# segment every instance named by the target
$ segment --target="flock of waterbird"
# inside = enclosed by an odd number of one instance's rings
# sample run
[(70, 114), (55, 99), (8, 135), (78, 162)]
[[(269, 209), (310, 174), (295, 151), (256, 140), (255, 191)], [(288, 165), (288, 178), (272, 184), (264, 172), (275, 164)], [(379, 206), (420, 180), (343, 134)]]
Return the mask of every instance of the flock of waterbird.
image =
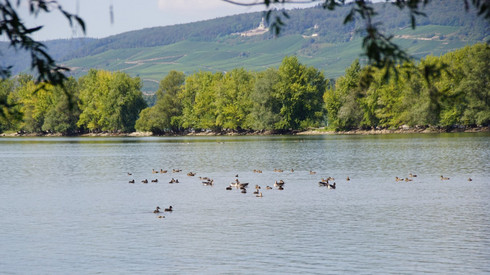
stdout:
[[(235, 180), (228, 185), (225, 189), (227, 190), (240, 189), (242, 193), (247, 193), (246, 189), (250, 183), (244, 182), (240, 182), (238, 174), (235, 175)], [(336, 180), (332, 176), (327, 178), (323, 178), (318, 182), (320, 187), (324, 186), (330, 189), (335, 189), (336, 183), (331, 184), (330, 181)], [(270, 190), (275, 188), (278, 190), (284, 190), (285, 181), (281, 179), (274, 182), (273, 187), (267, 185), (265, 189)], [(199, 177), (203, 186), (214, 186), (214, 180), (208, 177)], [(162, 169), (158, 170), (152, 169), (152, 174), (164, 174), (169, 173), (169, 170)], [(262, 193), (258, 191), (262, 187), (259, 185), (255, 185), (256, 191), (253, 193), (259, 197), (263, 197)], [(170, 184), (175, 183), (179, 183), (179, 180), (173, 177), (172, 177), (168, 183)], [(180, 169), (172, 169), (172, 173), (179, 173), (183, 171)], [(187, 176), (193, 177), (198, 173), (192, 172), (188, 172)], [(159, 183), (158, 177), (149, 181), (152, 183)], [(282, 169), (275, 169), (272, 171), (280, 173), (285, 171)], [(144, 184), (149, 184), (148, 179), (144, 179), (140, 182)], [(255, 173), (262, 173), (264, 171), (255, 169), (252, 171)], [(317, 172), (309, 170), (309, 174), (314, 176)], [(137, 182), (133, 179), (128, 182), (131, 184), (133, 184)], [(128, 172), (128, 176), (132, 176), (132, 173)], [(294, 168), (289, 171), (294, 173)], [(345, 180), (350, 181), (349, 176)]]
[[(396, 176), (395, 179), (396, 182), (403, 182), (401, 181), (409, 182), (413, 181), (417, 176), (416, 174), (409, 173), (408, 177), (400, 177)], [(440, 175), (440, 180), (443, 181), (447, 181), (451, 179), (442, 175)], [(470, 182), (474, 180), (471, 177), (466, 180)]]
[[(246, 194), (249, 183), (247, 182), (241, 182), (237, 173), (234, 180), (224, 189), (229, 190), (237, 189), (242, 193)], [(325, 187), (329, 189), (336, 189), (336, 185), (335, 178), (330, 176), (326, 178), (322, 178), (318, 183), (319, 187)], [(272, 186), (267, 185), (264, 189), (268, 190), (276, 189), (279, 190), (284, 190), (285, 181), (281, 179), (282, 180), (276, 180)], [(408, 177), (395, 177), (395, 182), (410, 182), (417, 178), (417, 174), (409, 173)], [(198, 177), (203, 186), (214, 186), (214, 180), (208, 177)], [(152, 213), (158, 214), (162, 212), (166, 212), (171, 213), (174, 207), (170, 206), (162, 211), (158, 205)], [(257, 197), (263, 197), (263, 193), (260, 191), (262, 187), (256, 183), (253, 194)], [(171, 172), (163, 169), (158, 170), (152, 169), (152, 174), (166, 174)], [(170, 184), (179, 183), (177, 178), (172, 177), (168, 183)], [(192, 177), (196, 176), (197, 172), (188, 172), (186, 176)], [(447, 181), (451, 179), (442, 175), (440, 177), (440, 181)], [(171, 173), (179, 173), (183, 171), (180, 169), (172, 169)], [(149, 181), (152, 183), (159, 183), (158, 177)], [(273, 172), (282, 173), (284, 169), (274, 169)], [(253, 169), (253, 173), (263, 173), (262, 170)], [(148, 179), (144, 179), (140, 182), (144, 184), (149, 184)], [(309, 175), (316, 175), (315, 171), (310, 170)], [(348, 176), (344, 179), (348, 182), (352, 179)], [(135, 184), (135, 180), (133, 179), (128, 182), (131, 184)], [(157, 218), (166, 218), (162, 215), (158, 215)], [(128, 172), (127, 175), (132, 177), (132, 173)], [(293, 174), (294, 169), (288, 170)], [(472, 179), (468, 177), (468, 181), (472, 181)]]
[[(224, 190), (231, 190), (236, 189), (241, 191), (239, 192), (246, 194), (249, 186), (249, 182), (241, 182), (237, 173), (234, 180)], [(318, 183), (320, 187), (326, 187), (329, 189), (336, 189), (336, 182), (330, 183), (331, 181), (335, 180), (332, 176), (327, 178), (322, 178)], [(264, 188), (267, 190), (271, 190), (275, 189), (280, 190), (284, 190), (285, 181), (281, 179), (276, 181), (270, 186), (268, 185)], [(156, 174), (179, 173), (183, 171), (180, 169), (165, 170), (163, 169), (158, 170), (152, 169), (152, 174)], [(214, 179), (207, 177), (198, 177), (201, 182), (203, 186), (214, 186)], [(256, 190), (252, 193), (259, 198), (263, 197), (263, 193), (261, 191), (262, 187), (260, 185), (256, 184), (254, 188)], [(152, 213), (159, 214), (162, 212), (172, 212), (174, 207), (170, 206), (162, 211), (158, 205)], [(142, 184), (154, 183), (158, 183), (160, 182), (158, 178), (152, 179), (150, 181), (146, 178), (141, 180)], [(172, 177), (168, 183), (170, 184), (179, 183), (179, 179)], [(198, 173), (192, 172), (188, 172), (186, 176), (193, 177)], [(285, 172), (283, 169), (275, 169), (272, 171), (279, 173)], [(131, 185), (136, 183), (135, 178), (128, 181)], [(263, 173), (263, 171), (255, 169), (252, 171), (255, 173)], [(309, 170), (309, 174), (314, 176), (317, 172)], [(157, 218), (166, 218), (162, 215), (158, 215)], [(127, 172), (128, 177), (134, 174)], [(294, 169), (288, 170), (293, 174)], [(351, 179), (347, 177), (347, 182)]]

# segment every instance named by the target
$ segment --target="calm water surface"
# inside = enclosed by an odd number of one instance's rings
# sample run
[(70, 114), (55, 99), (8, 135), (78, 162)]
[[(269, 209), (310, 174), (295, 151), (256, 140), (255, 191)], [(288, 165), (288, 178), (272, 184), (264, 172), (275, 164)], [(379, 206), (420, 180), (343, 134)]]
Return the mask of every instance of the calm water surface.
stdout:
[[(441, 134), (435, 135), (223, 137), (139, 138), (0, 138), (0, 274), (254, 274), (340, 274), (404, 274), (425, 273), (448, 274), (490, 274), (490, 134)], [(225, 189), (238, 173), (241, 182), (250, 182), (247, 194)], [(317, 185), (318, 181), (329, 176), (335, 177), (337, 187), (334, 191)], [(153, 211), (157, 205), (163, 208), (172, 205), (175, 210), (161, 219)], [(280, 178), (286, 182), (284, 190), (265, 190)], [(182, 169), (182, 173), (153, 174), (151, 169)], [(215, 180), (214, 186), (203, 186), (197, 176), (208, 176)], [(419, 175), (410, 182), (395, 182), (395, 176), (406, 178), (410, 172)], [(258, 198), (252, 193), (254, 184), (262, 185), (263, 198)], [(142, 179), (159, 179), (158, 183), (141, 184)], [(172, 177), (180, 180), (179, 184), (167, 184)], [(450, 181), (440, 181), (440, 175), (450, 177)], [(195, 177), (186, 176), (189, 171), (198, 172)], [(254, 173), (252, 169), (261, 169), (263, 174)], [(276, 169), (284, 169), (284, 173), (272, 172)], [(128, 184), (134, 178), (137, 184)]]

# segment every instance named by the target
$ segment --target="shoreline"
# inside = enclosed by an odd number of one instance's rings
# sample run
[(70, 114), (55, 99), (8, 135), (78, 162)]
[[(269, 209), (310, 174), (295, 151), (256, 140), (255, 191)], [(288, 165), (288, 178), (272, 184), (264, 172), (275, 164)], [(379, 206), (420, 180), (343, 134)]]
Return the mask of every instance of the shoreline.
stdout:
[(360, 130), (360, 129), (344, 131), (322, 131), (317, 129), (304, 131), (296, 134), (299, 135), (320, 135), (324, 134), (329, 135), (329, 134), (336, 135), (372, 135), (395, 134), (426, 134), (449, 133), (471, 133), (490, 132), (490, 126), (483, 126), (481, 127), (475, 127), (453, 128), (443, 128), (439, 127), (429, 128), (431, 127), (423, 128), (410, 128), (388, 129), (380, 129)]
[(158, 137), (160, 136), (165, 137), (202, 136), (232, 136), (285, 135), (372, 135), (395, 134), (426, 134), (449, 133), (471, 133), (490, 132), (490, 126), (482, 126), (480, 127), (453, 127), (449, 128), (441, 127), (429, 127), (425, 128), (417, 127), (401, 127), (398, 129), (376, 129), (362, 130), (358, 129), (345, 131), (338, 131), (326, 130), (321, 128), (302, 131), (295, 130), (291, 131), (231, 131), (215, 132), (211, 131), (195, 132), (186, 132), (178, 134), (173, 133), (171, 134), (155, 135), (151, 132), (114, 133), (107, 132), (97, 133), (88, 133), (72, 135), (64, 135), (60, 133), (1, 133), (0, 137), (152, 137), (150, 136)]

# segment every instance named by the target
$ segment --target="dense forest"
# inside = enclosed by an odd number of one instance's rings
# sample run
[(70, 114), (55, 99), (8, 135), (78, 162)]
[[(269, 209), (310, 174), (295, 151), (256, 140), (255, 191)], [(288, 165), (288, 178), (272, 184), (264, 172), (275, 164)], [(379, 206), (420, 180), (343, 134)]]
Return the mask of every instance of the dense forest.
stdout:
[[(451, 127), (455, 125), (472, 126), (490, 124), (490, 46), (477, 43), (439, 57), (429, 56), (419, 62), (401, 65), (397, 74), (385, 80), (385, 72), (366, 66), (362, 68), (358, 60), (352, 63), (343, 76), (335, 80), (329, 80), (317, 69), (301, 64), (296, 57), (285, 57), (279, 67), (260, 72), (249, 71), (240, 68), (224, 73), (199, 72), (186, 76), (183, 72), (172, 71), (160, 81), (155, 106), (147, 107), (141, 92), (141, 80), (120, 72), (111, 72), (94, 69), (78, 80), (71, 78), (65, 83), (68, 93), (57, 87), (35, 85), (32, 76), (24, 75), (0, 81), (0, 98), (12, 107), (4, 109), (0, 121), (0, 132), (8, 131), (77, 134), (88, 132), (115, 132), (150, 131), (156, 134), (179, 133), (208, 130), (215, 131), (274, 130), (279, 132), (325, 126), (335, 130), (385, 128), (397, 128), (402, 125)], [(431, 71), (427, 68), (441, 68)]]

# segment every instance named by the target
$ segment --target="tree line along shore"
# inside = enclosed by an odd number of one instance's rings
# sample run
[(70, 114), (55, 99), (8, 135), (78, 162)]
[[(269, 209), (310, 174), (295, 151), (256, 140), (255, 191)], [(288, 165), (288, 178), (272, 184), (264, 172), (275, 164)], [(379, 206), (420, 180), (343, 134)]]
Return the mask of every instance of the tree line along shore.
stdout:
[(36, 84), (33, 77), (25, 74), (0, 81), (0, 101), (4, 102), (0, 117), (0, 132), (4, 135), (196, 135), (219, 134), (300, 134), (345, 133), (369, 134), (403, 132), (487, 131), (490, 120), (490, 47), (484, 43), (462, 48), (439, 57), (428, 56), (419, 61), (400, 65), (396, 71), (379, 70), (369, 66), (362, 66), (358, 60), (354, 61), (341, 78), (327, 79), (318, 69), (301, 64), (295, 56), (285, 57), (279, 67), (256, 72), (238, 68), (228, 72), (213, 72), (200, 71), (186, 76), (183, 72), (172, 71), (161, 80), (154, 105), (149, 107), (141, 91), (141, 80), (123, 73), (91, 69), (88, 74), (77, 79), (69, 78), (63, 88), (46, 84)]

